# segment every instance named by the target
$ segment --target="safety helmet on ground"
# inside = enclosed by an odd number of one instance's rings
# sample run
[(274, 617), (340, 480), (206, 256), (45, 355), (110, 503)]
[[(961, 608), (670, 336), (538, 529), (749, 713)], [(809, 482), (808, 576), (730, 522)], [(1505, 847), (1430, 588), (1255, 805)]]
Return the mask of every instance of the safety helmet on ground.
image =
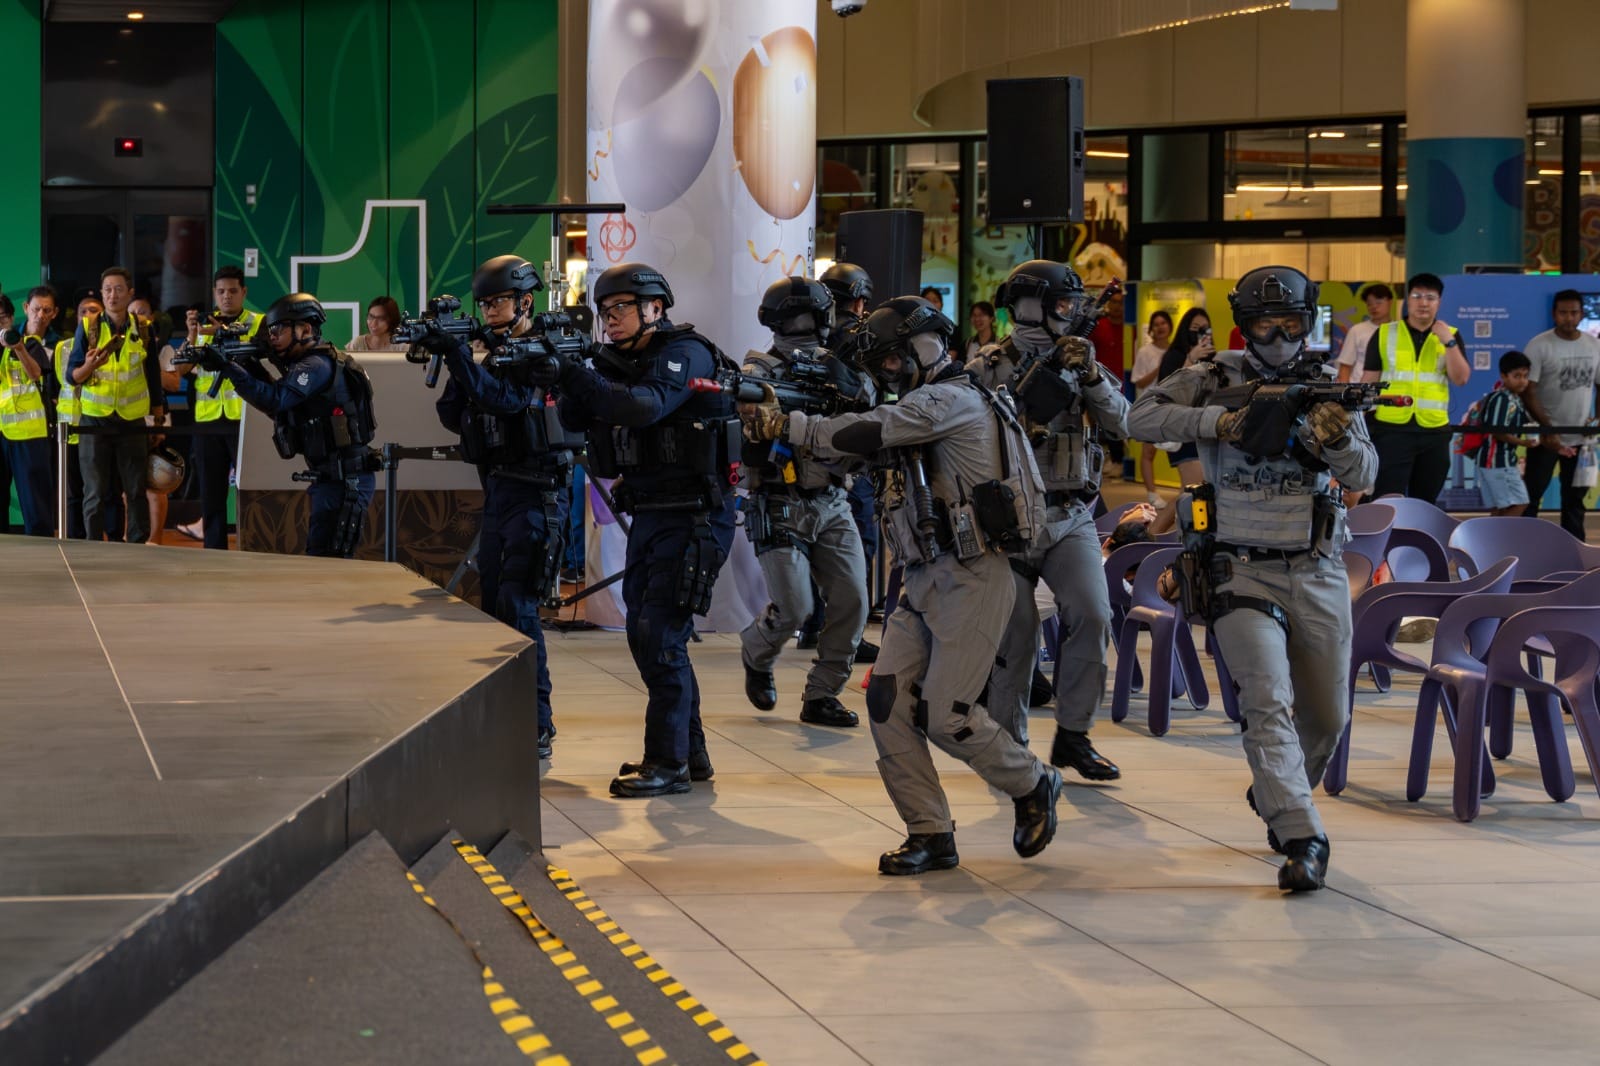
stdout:
[(534, 265), (522, 257), (508, 254), (489, 259), (478, 267), (472, 279), (472, 294), (476, 300), (507, 292), (522, 294), (543, 290), (543, 284)]
[(1035, 258), (1015, 266), (996, 292), (996, 303), (1008, 309), (1014, 322), (1023, 326), (1043, 327), (1059, 336), (1060, 323), (1068, 323), (1088, 296), (1081, 278), (1068, 264)]
[(864, 268), (850, 262), (836, 262), (831, 265), (819, 276), (818, 280), (829, 289), (836, 303), (843, 304), (858, 299), (871, 299), (873, 290), (871, 277)]
[(1245, 340), (1247, 353), (1266, 368), (1277, 369), (1295, 360), (1303, 351), (1317, 318), (1319, 286), (1297, 269), (1284, 266), (1269, 266), (1252, 270), (1242, 277), (1228, 297), (1233, 316)]
[(186, 464), (184, 456), (169, 445), (164, 443), (154, 448), (149, 454), (147, 461), (147, 487), (158, 494), (169, 495), (181, 485), (185, 476)]
[[(903, 296), (884, 302), (868, 316), (857, 334), (856, 356), (862, 366), (887, 393), (904, 393), (926, 382), (949, 358), (949, 345), (956, 331), (955, 324), (930, 302), (920, 296)], [(898, 354), (902, 360), (900, 372), (891, 375), (884, 368), (885, 357)]]
[(775, 281), (765, 292), (758, 309), (758, 321), (765, 327), (780, 335), (798, 335), (807, 334), (822, 337), (831, 330), (834, 301), (828, 288), (819, 281), (797, 276)]

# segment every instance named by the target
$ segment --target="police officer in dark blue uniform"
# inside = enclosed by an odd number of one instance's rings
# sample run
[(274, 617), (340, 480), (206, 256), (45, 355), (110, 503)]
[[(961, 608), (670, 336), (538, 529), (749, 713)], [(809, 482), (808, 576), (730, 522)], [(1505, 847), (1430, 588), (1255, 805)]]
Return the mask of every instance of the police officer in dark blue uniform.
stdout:
[(434, 328), (423, 337), (421, 345), (442, 355), (450, 377), (436, 405), (442, 425), (461, 436), (464, 458), (478, 466), (486, 487), (478, 557), (480, 574), (486, 574), (484, 608), (532, 640), (537, 649), (538, 746), (540, 758), (551, 758), (555, 733), (551, 704), (551, 684), (539, 611), (542, 603), (553, 596), (565, 546), (574, 451), (556, 419), (550, 391), (534, 383), (532, 365), (523, 361), (503, 367), (491, 358), (475, 361), (473, 347), (487, 354), (506, 339), (529, 333), (536, 292), (543, 287), (535, 266), (519, 256), (502, 254), (480, 265), (471, 284), (486, 333), (474, 346)]
[(307, 293), (291, 293), (273, 302), (263, 317), (256, 339), (281, 376), (273, 382), (256, 361), (234, 362), (203, 348), (201, 367), (222, 372), (244, 401), (274, 418), (274, 442), (283, 459), (304, 456), (309, 472), (294, 477), (308, 482), (311, 505), (307, 550), (309, 555), (351, 557), (359, 542), (375, 486), (374, 472), (382, 465), (370, 445), (376, 429), (370, 380), (356, 361), (321, 338), (320, 329), (327, 319), (318, 299)]
[(619, 478), (612, 490), (618, 509), (631, 515), (623, 587), (629, 647), (648, 691), (643, 760), (624, 764), (609, 790), (618, 797), (649, 797), (689, 791), (691, 782), (713, 776), (699, 714), (699, 690), (687, 651), (694, 615), (706, 613), (717, 574), (730, 551), (734, 528), (734, 496), (731, 485), (739, 453), (740, 424), (722, 391), (697, 391), (690, 383), (737, 366), (690, 326), (674, 326), (666, 317), (674, 299), (665, 277), (644, 263), (624, 263), (602, 272), (591, 293), (608, 342), (593, 352), (593, 367), (567, 362), (560, 370), (560, 418), (569, 429), (588, 432), (588, 471), (598, 478)]

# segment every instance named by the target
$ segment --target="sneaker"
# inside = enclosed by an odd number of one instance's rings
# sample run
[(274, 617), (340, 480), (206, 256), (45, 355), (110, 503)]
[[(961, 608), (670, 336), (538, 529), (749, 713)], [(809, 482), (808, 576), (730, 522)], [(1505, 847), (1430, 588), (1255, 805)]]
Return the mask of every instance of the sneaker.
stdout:
[(1154, 507), (1158, 509), (1166, 506), (1168, 502), (1166, 498), (1162, 496), (1157, 492), (1152, 491), (1147, 494), (1147, 501)]

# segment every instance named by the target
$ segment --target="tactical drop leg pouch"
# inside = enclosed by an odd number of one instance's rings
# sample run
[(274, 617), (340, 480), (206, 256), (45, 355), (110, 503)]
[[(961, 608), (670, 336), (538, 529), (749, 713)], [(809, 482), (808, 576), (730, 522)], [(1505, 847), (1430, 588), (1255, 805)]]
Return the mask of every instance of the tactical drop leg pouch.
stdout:
[(697, 527), (688, 545), (679, 569), (675, 602), (679, 608), (688, 609), (692, 614), (703, 615), (709, 610), (716, 578), (725, 557), (709, 526), (704, 524)]

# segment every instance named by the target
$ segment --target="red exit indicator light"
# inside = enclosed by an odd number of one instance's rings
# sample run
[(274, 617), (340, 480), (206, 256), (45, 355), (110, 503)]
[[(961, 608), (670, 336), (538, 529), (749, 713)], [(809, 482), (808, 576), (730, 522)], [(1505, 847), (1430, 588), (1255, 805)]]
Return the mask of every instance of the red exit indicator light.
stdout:
[(114, 143), (114, 153), (116, 157), (142, 157), (142, 138), (121, 137), (116, 139)]

